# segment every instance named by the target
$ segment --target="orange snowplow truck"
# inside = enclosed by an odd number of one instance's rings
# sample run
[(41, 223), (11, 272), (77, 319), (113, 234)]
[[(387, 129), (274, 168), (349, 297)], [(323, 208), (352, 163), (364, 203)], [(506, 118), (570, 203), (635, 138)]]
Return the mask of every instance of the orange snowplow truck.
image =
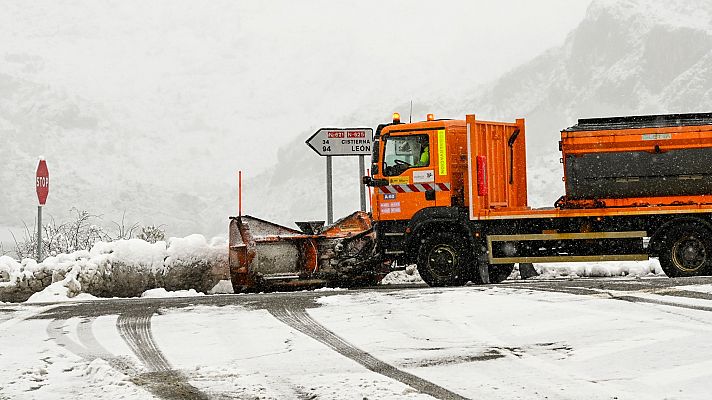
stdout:
[(417, 264), (421, 277), (431, 286), (462, 285), (468, 281), (497, 283), (507, 278), (517, 263), (628, 261), (658, 257), (662, 268), (669, 277), (712, 274), (712, 114), (686, 114), (586, 119), (561, 132), (560, 148), (566, 194), (551, 208), (533, 209), (528, 206), (525, 121), (521, 118), (512, 123), (481, 121), (471, 114), (464, 120), (435, 120), (430, 114), (427, 121), (404, 124), (395, 113), (393, 123), (380, 125), (376, 131), (370, 177), (364, 177), (364, 183), (372, 188), (373, 223), (376, 236), (376, 252), (385, 264)]
[(396, 113), (392, 123), (380, 125), (376, 130), (370, 176), (362, 179), (372, 189), (372, 216), (359, 211), (325, 228), (322, 221), (299, 222), (300, 231), (248, 216), (232, 217), (230, 228), (229, 263), (234, 291), (251, 291), (325, 286), (360, 286), (378, 283), (388, 272), (416, 263), (422, 278), (431, 286), (455, 286), (471, 281), (477, 283), (499, 283), (508, 277), (517, 263), (629, 261), (658, 257), (665, 273), (672, 277), (712, 274), (712, 113), (584, 119), (561, 133), (560, 149), (566, 193), (551, 208), (535, 209), (528, 207), (525, 121), (520, 119), (510, 123), (481, 121), (471, 114), (463, 120), (436, 120), (429, 114), (426, 121), (404, 124)]

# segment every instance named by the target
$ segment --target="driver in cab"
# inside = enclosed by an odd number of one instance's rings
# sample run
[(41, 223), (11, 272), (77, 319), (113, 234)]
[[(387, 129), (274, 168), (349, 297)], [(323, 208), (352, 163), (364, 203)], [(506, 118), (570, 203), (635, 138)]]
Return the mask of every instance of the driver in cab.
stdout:
[(430, 157), (429, 154), (429, 146), (427, 142), (422, 146), (421, 152), (419, 160), (417, 164), (418, 167), (428, 166)]
[(415, 136), (398, 136), (387, 139), (385, 147), (384, 162), (384, 176), (396, 176), (401, 174), (411, 168), (425, 167), (430, 165), (430, 156), (428, 139), (427, 135), (419, 135)]

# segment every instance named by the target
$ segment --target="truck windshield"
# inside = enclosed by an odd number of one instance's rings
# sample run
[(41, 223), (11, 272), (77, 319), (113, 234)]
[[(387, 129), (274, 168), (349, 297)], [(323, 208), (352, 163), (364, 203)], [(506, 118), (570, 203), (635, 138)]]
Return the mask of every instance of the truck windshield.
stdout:
[(395, 136), (384, 138), (383, 173), (386, 176), (396, 176), (401, 174), (410, 168), (430, 166), (429, 142), (428, 135), (409, 135), (407, 136)]

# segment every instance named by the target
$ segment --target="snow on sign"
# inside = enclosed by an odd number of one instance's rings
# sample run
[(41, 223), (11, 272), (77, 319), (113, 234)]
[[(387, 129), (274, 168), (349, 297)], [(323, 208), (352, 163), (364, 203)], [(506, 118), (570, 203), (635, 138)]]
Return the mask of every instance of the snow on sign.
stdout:
[(36, 190), (39, 202), (40, 205), (44, 206), (46, 202), (48, 196), (49, 188), (49, 174), (46, 162), (44, 159), (41, 159), (37, 167), (36, 174)]
[(373, 128), (322, 128), (313, 134), (305, 143), (321, 156), (347, 156), (370, 155), (372, 151)]

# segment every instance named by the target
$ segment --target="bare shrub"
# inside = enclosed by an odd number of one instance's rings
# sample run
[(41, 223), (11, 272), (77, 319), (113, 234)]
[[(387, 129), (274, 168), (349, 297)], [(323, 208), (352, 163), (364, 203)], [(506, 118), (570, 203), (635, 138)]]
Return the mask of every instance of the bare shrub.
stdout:
[(163, 225), (159, 226), (150, 225), (141, 227), (139, 232), (136, 237), (139, 239), (146, 241), (150, 243), (155, 243), (159, 241), (165, 241), (165, 231)]
[(114, 221), (112, 222), (115, 227), (115, 233), (112, 237), (113, 240), (126, 240), (134, 238), (135, 232), (140, 228), (138, 223), (134, 223), (129, 225), (126, 222), (126, 212), (124, 211), (122, 215), (122, 218), (120, 223)]
[[(52, 256), (64, 253), (66, 254), (81, 250), (90, 250), (98, 241), (106, 242), (136, 238), (142, 239), (152, 243), (165, 239), (165, 232), (162, 226), (156, 226), (152, 225), (142, 226), (137, 223), (130, 224), (126, 222), (125, 211), (120, 222), (111, 221), (114, 226), (113, 232), (106, 230), (103, 226), (102, 216), (91, 214), (87, 211), (74, 208), (70, 210), (71, 218), (67, 221), (59, 223), (51, 216), (48, 223), (42, 225), (43, 234), (42, 251), (44, 256)], [(15, 243), (15, 253), (19, 259), (30, 258), (35, 258), (37, 249), (37, 235), (35, 229), (30, 229), (24, 221), (24, 236), (20, 241), (13, 235)], [(2, 248), (0, 248), (0, 255), (2, 255)]]

